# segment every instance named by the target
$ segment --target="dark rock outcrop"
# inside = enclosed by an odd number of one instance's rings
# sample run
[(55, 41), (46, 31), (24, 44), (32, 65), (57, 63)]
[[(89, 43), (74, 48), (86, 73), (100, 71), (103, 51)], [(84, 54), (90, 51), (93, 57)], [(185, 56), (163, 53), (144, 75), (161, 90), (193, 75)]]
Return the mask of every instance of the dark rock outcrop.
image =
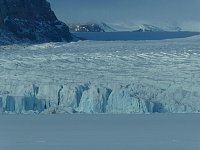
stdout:
[(71, 24), (73, 25), (69, 25), (70, 31), (73, 32), (106, 32), (97, 24)]
[(57, 19), (57, 18), (53, 11), (51, 10), (50, 3), (45, 0), (0, 0), (0, 28), (4, 34), (4, 37), (5, 35), (6, 30), (9, 34), (10, 35), (5, 37), (8, 37), (12, 34), (9, 33), (12, 33), (18, 41), (20, 39), (22, 40), (27, 39), (31, 41), (38, 42), (48, 42), (53, 41), (51, 42), (71, 41), (72, 37), (69, 31), (69, 29), (67, 25)]

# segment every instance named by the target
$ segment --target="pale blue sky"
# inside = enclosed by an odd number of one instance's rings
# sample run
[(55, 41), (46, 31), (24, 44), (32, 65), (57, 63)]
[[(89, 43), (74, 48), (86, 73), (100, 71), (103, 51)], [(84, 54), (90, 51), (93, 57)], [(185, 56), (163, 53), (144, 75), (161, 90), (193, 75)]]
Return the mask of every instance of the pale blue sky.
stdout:
[(164, 23), (181, 25), (183, 26), (192, 28), (191, 26), (195, 26), (193, 28), (198, 28), (200, 20), (200, 0), (50, 0), (52, 7), (59, 19), (60, 19), (66, 22), (96, 22), (94, 21), (103, 22), (107, 22), (111, 24), (127, 24), (148, 23), (155, 24)]

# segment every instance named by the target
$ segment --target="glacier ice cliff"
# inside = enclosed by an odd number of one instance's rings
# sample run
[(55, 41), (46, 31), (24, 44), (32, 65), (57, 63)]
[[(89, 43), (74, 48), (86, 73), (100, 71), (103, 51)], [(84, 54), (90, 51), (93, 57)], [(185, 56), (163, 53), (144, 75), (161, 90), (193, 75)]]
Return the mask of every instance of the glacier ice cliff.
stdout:
[[(52, 86), (45, 85), (37, 86), (37, 93), (35, 90), (35, 85), (24, 86), (20, 85), (13, 85), (17, 91), (9, 92), (4, 91), (1, 88), (0, 107), (0, 111), (3, 113), (67, 113), (95, 113), (93, 114), (102, 113), (109, 113), (113, 114), (126, 113), (130, 114), (131, 113), (182, 113), (189, 112), (195, 113), (200, 112), (200, 108), (199, 95), (184, 90), (176, 89), (163, 89), (152, 86), (153, 85), (143, 84), (143, 85), (135, 83), (136, 84), (122, 85), (118, 86), (118, 85), (106, 87), (105, 86), (95, 85), (88, 83), (89, 84), (77, 85), (79, 86), (71, 85), (62, 85), (63, 88), (60, 92), (60, 86)], [(60, 104), (58, 106), (58, 100), (60, 100)]]

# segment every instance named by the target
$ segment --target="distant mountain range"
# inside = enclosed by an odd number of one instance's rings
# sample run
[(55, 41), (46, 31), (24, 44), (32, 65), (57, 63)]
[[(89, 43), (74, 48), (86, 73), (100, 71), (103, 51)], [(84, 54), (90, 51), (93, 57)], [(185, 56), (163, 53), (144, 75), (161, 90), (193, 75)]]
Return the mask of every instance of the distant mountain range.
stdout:
[[(117, 30), (113, 27), (110, 26), (105, 23), (79, 23), (77, 24), (68, 24), (71, 33), (72, 32), (117, 32), (124, 31), (119, 29)], [(131, 25), (129, 31), (132, 32), (166, 32), (164, 31), (171, 32), (178, 32), (182, 30), (180, 27), (174, 26), (157, 27), (157, 26), (146, 24), (141, 24), (143, 25), (138, 25), (131, 27)]]
[(107, 25), (108, 24), (102, 23), (82, 23), (84, 24), (79, 23), (77, 24), (68, 24), (70, 32), (114, 32), (118, 31), (114, 29)]
[(134, 30), (136, 32), (180, 32), (182, 29), (179, 27), (174, 26), (170, 27), (169, 26), (159, 27), (153, 25), (143, 24), (141, 25), (138, 26), (138, 29)]

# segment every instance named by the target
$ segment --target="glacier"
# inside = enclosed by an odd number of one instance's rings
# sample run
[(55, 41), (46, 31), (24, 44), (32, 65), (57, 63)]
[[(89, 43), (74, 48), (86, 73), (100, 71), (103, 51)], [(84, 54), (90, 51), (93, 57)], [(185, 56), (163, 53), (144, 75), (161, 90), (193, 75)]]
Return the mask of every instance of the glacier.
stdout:
[(30, 45), (20, 44), (0, 46), (0, 113), (28, 114), (39, 113), (43, 114), (62, 113), (82, 113), (95, 114), (104, 113), (108, 114), (155, 113), (200, 113), (200, 51), (199, 36), (189, 38), (154, 41), (85, 41), (66, 43), (51, 43)]

